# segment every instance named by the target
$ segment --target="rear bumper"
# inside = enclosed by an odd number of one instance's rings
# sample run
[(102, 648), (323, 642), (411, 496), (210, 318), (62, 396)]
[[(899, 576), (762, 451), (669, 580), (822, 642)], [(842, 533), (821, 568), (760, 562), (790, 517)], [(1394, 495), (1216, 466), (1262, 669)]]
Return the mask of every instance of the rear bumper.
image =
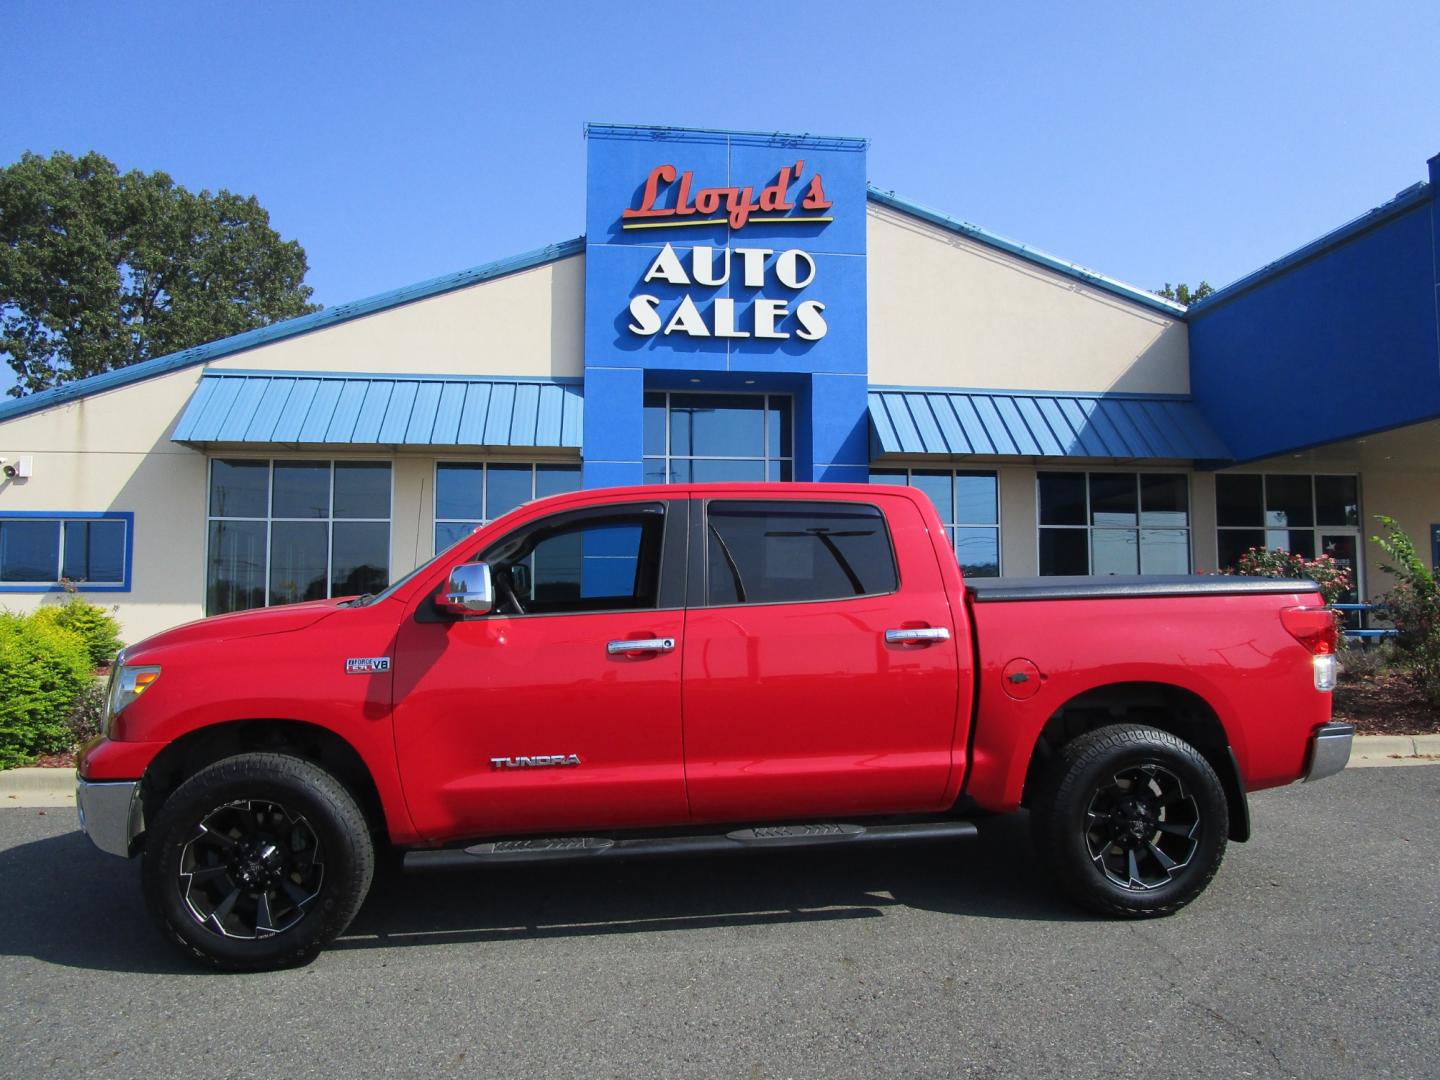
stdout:
[(139, 795), (140, 781), (88, 781), (77, 776), (76, 803), (81, 829), (101, 851), (127, 858), (132, 854), (134, 840), (144, 831), (142, 802)]
[(1350, 756), (1355, 732), (1353, 725), (1341, 723), (1328, 723), (1319, 728), (1311, 738), (1306, 772), (1303, 780), (1307, 782), (1330, 776), (1344, 769)]

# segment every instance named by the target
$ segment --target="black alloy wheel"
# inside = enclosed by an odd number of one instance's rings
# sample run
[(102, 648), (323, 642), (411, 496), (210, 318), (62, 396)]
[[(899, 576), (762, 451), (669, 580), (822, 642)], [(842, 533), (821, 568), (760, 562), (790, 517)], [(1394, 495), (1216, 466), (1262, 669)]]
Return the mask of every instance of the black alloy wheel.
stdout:
[(319, 839), (307, 820), (279, 803), (266, 800), (242, 800), (219, 806), (198, 824), (195, 834), (182, 851), (179, 868), (180, 888), (188, 908), (198, 922), (230, 938), (254, 939), (282, 932), (297, 924), (319, 895), (324, 878), (324, 864)]
[(1031, 796), (1032, 830), (1038, 851), (1067, 895), (1081, 905), (1104, 914), (1127, 917), (1151, 917), (1172, 914), (1201, 894), (1219, 868), (1229, 832), (1228, 806), (1222, 783), (1202, 752), (1169, 732), (1139, 724), (1116, 724), (1092, 730), (1065, 744), (1039, 777)]
[(152, 823), (147, 823), (141, 878), (148, 908), (166, 937), (180, 945), (192, 959), (224, 971), (257, 971), (306, 964), (349, 925), (367, 895), (374, 872), (375, 854), (370, 825), (354, 798), (336, 778), (311, 761), (280, 753), (249, 753), (227, 758), (201, 769), (167, 798)]
[(1128, 889), (1155, 889), (1168, 883), (1189, 866), (1199, 846), (1200, 812), (1196, 801), (1175, 773), (1153, 762), (1120, 769), (1096, 790), (1086, 813), (1086, 843), (1091, 859), (1111, 882)]

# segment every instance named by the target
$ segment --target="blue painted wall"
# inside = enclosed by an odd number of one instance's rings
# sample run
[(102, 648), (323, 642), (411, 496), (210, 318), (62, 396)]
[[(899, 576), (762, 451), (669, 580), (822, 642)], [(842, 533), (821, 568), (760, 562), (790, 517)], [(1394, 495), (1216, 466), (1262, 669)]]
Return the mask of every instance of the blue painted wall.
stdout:
[[(645, 389), (674, 388), (786, 392), (794, 395), (796, 479), (864, 480), (868, 475), (865, 141), (861, 140), (592, 124), (587, 130), (584, 483), (588, 488), (642, 482), (642, 402)], [(752, 187), (755, 197), (790, 167), (786, 197), (795, 207), (775, 215), (757, 210), (752, 216), (827, 217), (829, 221), (800, 224), (750, 221), (734, 229), (725, 211), (682, 218), (625, 219), (624, 209), (641, 207), (648, 178), (658, 165), (694, 173), (690, 201), (705, 187)], [(733, 301), (736, 329), (754, 331), (757, 299), (784, 300), (788, 311), (775, 328), (791, 335), (783, 340), (656, 333), (644, 336), (632, 332), (631, 298), (639, 294), (657, 297), (661, 322), (666, 324), (687, 293), (714, 334), (718, 301)], [(732, 251), (729, 280), (718, 287), (642, 280), (668, 242), (689, 274), (696, 246), (712, 248), (718, 269), (724, 247)], [(814, 260), (814, 279), (797, 290), (776, 279), (775, 264), (786, 249), (801, 249)], [(806, 300), (822, 301), (826, 333), (816, 341), (800, 338), (796, 308)], [(762, 287), (745, 286), (736, 249), (767, 249)], [(800, 204), (818, 174), (830, 208), (806, 211)], [(723, 223), (696, 226), (625, 229), (625, 224), (691, 221), (725, 216)], [(679, 178), (661, 187), (657, 207), (674, 207)]]
[(1247, 461), (1440, 417), (1440, 276), (1437, 272), (1440, 232), (1434, 195), (1440, 188), (1440, 159), (1430, 161), (1430, 186), (1398, 198), (1393, 205), (1339, 230), (1333, 243), (1324, 239), (1191, 309), (1189, 317), (1191, 382), (1194, 399), (1239, 461)]

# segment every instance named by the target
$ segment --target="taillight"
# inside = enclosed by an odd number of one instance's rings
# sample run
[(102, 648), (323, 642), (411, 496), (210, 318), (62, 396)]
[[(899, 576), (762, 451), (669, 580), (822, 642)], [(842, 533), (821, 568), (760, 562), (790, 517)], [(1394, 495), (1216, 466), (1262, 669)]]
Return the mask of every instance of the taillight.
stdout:
[(1326, 607), (1293, 607), (1280, 610), (1281, 623), (1289, 633), (1313, 655), (1314, 688), (1326, 692), (1334, 690), (1338, 674), (1336, 651), (1338, 644), (1338, 626), (1335, 612)]
[(1334, 655), (1338, 644), (1338, 630), (1335, 612), (1325, 607), (1293, 607), (1280, 610), (1280, 618), (1285, 629), (1314, 655)]

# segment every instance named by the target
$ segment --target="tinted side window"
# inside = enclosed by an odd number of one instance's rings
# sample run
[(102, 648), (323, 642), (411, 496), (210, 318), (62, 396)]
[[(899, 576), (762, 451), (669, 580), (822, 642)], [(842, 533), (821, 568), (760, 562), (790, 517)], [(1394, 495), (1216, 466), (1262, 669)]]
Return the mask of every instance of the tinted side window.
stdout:
[(630, 504), (610, 512), (557, 515), (507, 535), (479, 556), (491, 565), (498, 614), (545, 614), (654, 608), (657, 601), (664, 516), (660, 506)]
[(707, 567), (708, 601), (711, 605), (790, 602), (844, 598), (895, 591), (898, 584), (893, 551), (882, 513), (876, 506), (850, 503), (726, 501), (709, 503), (707, 527)]

